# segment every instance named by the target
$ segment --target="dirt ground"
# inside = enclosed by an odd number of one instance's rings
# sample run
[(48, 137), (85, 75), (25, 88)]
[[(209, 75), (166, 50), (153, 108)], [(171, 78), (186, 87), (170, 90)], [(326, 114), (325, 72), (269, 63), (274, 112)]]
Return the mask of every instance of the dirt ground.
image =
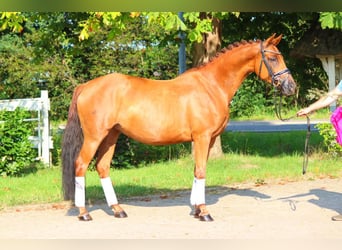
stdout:
[(214, 218), (214, 222), (202, 222), (192, 217), (189, 202), (190, 192), (177, 193), (162, 197), (156, 196), (142, 197), (126, 200), (121, 200), (122, 206), (128, 214), (128, 218), (120, 219), (114, 218), (106, 204), (97, 204), (88, 207), (93, 219), (90, 223), (78, 221), (77, 216), (78, 211), (67, 203), (49, 204), (16, 207), (0, 211), (0, 239), (342, 239), (342, 222), (331, 221), (331, 217), (342, 212), (342, 179), (323, 179), (313, 181), (304, 181), (281, 184), (269, 184), (258, 186), (245, 184), (238, 186), (207, 189), (206, 197), (209, 211)]

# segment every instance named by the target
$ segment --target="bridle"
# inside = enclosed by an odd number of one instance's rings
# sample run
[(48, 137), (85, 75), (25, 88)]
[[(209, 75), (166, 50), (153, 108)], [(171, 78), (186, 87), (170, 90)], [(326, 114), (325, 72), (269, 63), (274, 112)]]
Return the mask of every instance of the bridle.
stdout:
[[(281, 87), (281, 83), (279, 83), (278, 78), (280, 76), (286, 73), (291, 74), (289, 69), (287, 68), (284, 69), (279, 71), (280, 72), (273, 73), (273, 71), (265, 55), (265, 52), (281, 55), (281, 53), (277, 51), (269, 50), (264, 49), (263, 44), (263, 42), (260, 42), (260, 46), (261, 58), (259, 70), (259, 78), (260, 78), (261, 71), (263, 63), (266, 66), (269, 76), (271, 76), (272, 82), (273, 87), (274, 85), (274, 100), (276, 100), (276, 94), (278, 91), (279, 87)], [(282, 102), (281, 103), (281, 98), (282, 96), (280, 91), (280, 98), (278, 108), (275, 104), (276, 109), (275, 107), (276, 114), (279, 120), (283, 121), (287, 121), (295, 117), (295, 116), (290, 117), (285, 119), (282, 118), (280, 111)]]
[[(274, 85), (274, 94), (275, 112), (278, 119), (284, 122), (294, 118), (296, 115), (284, 119), (281, 115), (282, 99), (282, 95), (280, 92), (278, 100), (279, 99), (278, 105), (277, 106), (276, 98), (276, 94), (278, 91), (279, 87), (281, 87), (281, 82), (278, 81), (278, 77), (286, 73), (291, 74), (289, 69), (287, 68), (286, 68), (275, 73), (273, 73), (273, 71), (265, 55), (265, 52), (281, 55), (281, 53), (277, 51), (270, 50), (264, 49), (262, 40), (260, 43), (260, 50), (262, 58), (260, 62), (259, 73), (258, 75), (260, 79), (260, 77), (262, 66), (263, 62), (264, 63), (267, 69), (269, 76), (271, 76), (272, 82), (273, 87)], [(306, 115), (307, 123), (307, 131), (304, 149), (304, 153), (303, 168), (302, 173), (305, 174), (306, 172), (307, 167), (308, 163), (309, 141), (311, 133), (310, 123), (310, 119), (308, 115)]]
[(264, 49), (263, 44), (263, 42), (260, 42), (260, 48), (262, 59), (260, 62), (259, 73), (259, 79), (260, 77), (261, 71), (263, 63), (264, 63), (270, 76), (271, 76), (272, 81), (272, 85), (278, 89), (281, 83), (278, 82), (278, 77), (286, 73), (291, 74), (289, 69), (287, 68), (284, 69), (275, 73), (273, 73), (273, 71), (265, 55), (265, 52), (281, 55), (281, 53), (277, 51), (269, 50)]

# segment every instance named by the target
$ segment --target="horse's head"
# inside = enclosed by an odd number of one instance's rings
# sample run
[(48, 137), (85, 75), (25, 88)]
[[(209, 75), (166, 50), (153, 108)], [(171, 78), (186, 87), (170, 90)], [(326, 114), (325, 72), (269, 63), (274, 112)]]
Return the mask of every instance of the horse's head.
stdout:
[(282, 38), (282, 34), (275, 38), (275, 34), (274, 34), (266, 40), (260, 43), (260, 54), (256, 57), (255, 66), (255, 71), (259, 77), (261, 79), (273, 84), (277, 88), (281, 90), (284, 95), (294, 95), (296, 88), (296, 84), (291, 74), (284, 61), (283, 57), (279, 51), (276, 47)]

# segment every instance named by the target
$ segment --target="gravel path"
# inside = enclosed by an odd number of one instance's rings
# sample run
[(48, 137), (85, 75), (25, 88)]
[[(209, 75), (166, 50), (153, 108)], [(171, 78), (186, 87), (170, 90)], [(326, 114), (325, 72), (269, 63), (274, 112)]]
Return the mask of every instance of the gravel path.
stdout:
[(77, 209), (65, 203), (23, 206), (7, 209), (0, 212), (0, 239), (142, 239), (287, 239), (342, 239), (342, 222), (331, 221), (331, 217), (342, 212), (342, 179), (322, 179), (313, 181), (304, 181), (282, 184), (278, 183), (259, 186), (245, 184), (234, 187), (224, 187), (207, 189), (207, 202), (209, 211), (214, 218), (214, 222), (201, 222), (190, 215), (191, 209), (189, 202), (190, 191), (161, 197), (157, 196), (141, 197), (122, 201), (122, 206), (128, 214), (128, 218), (118, 219), (113, 217), (106, 204), (93, 204), (89, 209), (93, 218), (92, 222), (81, 222), (77, 220)]

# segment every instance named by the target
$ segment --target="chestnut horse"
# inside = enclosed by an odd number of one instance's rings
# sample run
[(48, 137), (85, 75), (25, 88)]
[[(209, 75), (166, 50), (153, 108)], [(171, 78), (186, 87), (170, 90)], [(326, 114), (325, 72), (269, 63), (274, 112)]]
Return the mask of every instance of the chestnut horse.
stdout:
[(115, 217), (122, 218), (127, 216), (124, 210), (120, 207), (109, 175), (111, 162), (118, 137), (122, 133), (142, 143), (153, 145), (166, 145), (193, 141), (195, 157), (194, 179), (189, 202), (194, 206), (194, 216), (202, 221), (212, 221), (213, 219), (206, 208), (205, 199), (205, 189), (206, 167), (209, 151), (215, 139), (225, 129), (229, 119), (229, 104), (245, 77), (251, 73), (256, 73), (260, 79), (272, 84), (285, 95), (291, 95), (295, 93), (296, 84), (286, 66), (282, 56), (276, 46), (280, 41), (282, 37), (274, 34), (264, 41), (243, 41), (235, 43), (222, 50), (213, 60), (206, 64), (189, 70), (171, 80), (154, 80), (114, 73), (97, 78), (76, 87), (69, 110), (68, 121), (64, 132), (62, 150), (64, 200), (74, 200), (79, 210), (78, 219), (88, 221), (92, 219), (85, 206), (85, 176), (88, 166), (95, 154), (97, 158), (96, 165), (107, 203), (112, 209)]

